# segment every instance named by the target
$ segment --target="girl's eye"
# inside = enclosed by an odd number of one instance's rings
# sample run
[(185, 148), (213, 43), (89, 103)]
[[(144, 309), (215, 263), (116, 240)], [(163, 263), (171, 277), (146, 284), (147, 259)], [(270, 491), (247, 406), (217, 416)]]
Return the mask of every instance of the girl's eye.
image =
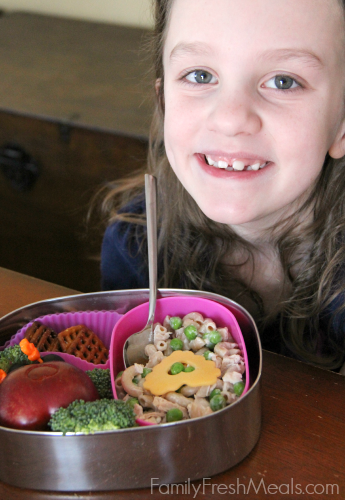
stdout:
[(292, 77), (285, 75), (276, 75), (276, 76), (272, 78), (265, 83), (265, 87), (272, 88), (280, 90), (289, 90), (300, 86)]
[(185, 76), (185, 79), (193, 83), (203, 84), (216, 83), (217, 79), (210, 73), (208, 71), (202, 70), (197, 70), (190, 73)]

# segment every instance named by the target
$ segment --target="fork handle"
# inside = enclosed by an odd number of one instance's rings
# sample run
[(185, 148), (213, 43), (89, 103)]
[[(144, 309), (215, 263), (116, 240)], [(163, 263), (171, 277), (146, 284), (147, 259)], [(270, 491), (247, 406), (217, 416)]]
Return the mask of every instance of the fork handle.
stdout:
[(145, 190), (146, 206), (147, 228), (148, 257), (149, 277), (149, 309), (148, 324), (153, 323), (154, 319), (156, 305), (157, 291), (157, 195), (156, 178), (149, 174), (145, 174)]

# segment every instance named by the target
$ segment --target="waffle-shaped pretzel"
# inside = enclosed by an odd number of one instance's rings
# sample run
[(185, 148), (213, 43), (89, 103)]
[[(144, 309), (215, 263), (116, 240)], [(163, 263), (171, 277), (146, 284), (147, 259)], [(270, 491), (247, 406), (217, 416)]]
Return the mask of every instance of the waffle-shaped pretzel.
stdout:
[(58, 334), (58, 337), (62, 351), (66, 353), (75, 355), (75, 356), (95, 364), (104, 364), (108, 359), (109, 350), (104, 345), (100, 339), (95, 335), (93, 331), (89, 329), (84, 325), (77, 325), (66, 329)]
[(25, 337), (29, 342), (34, 344), (40, 352), (61, 352), (60, 343), (55, 332), (51, 329), (38, 321), (34, 321), (32, 325), (26, 330)]

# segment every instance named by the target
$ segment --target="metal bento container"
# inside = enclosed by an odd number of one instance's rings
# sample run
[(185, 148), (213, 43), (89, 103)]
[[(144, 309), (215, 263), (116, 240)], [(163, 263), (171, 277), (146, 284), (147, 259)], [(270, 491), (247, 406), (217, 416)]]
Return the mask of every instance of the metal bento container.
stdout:
[[(63, 435), (57, 432), (25, 431), (0, 427), (0, 480), (14, 486), (39, 490), (62, 491), (106, 491), (149, 487), (153, 485), (185, 482), (212, 476), (233, 467), (248, 455), (259, 439), (261, 424), (261, 384), (262, 354), (259, 336), (254, 320), (242, 306), (227, 298), (213, 293), (190, 290), (160, 289), (157, 297), (190, 296), (208, 298), (224, 305), (235, 315), (241, 329), (247, 349), (250, 377), (250, 387), (247, 393), (233, 404), (211, 415), (188, 421), (96, 433), (91, 435)], [(13, 311), (0, 319), (0, 346), (28, 322), (42, 315), (62, 312), (99, 310), (115, 310), (122, 314), (136, 306), (148, 301), (149, 289), (137, 289), (83, 294), (61, 297), (34, 303)]]

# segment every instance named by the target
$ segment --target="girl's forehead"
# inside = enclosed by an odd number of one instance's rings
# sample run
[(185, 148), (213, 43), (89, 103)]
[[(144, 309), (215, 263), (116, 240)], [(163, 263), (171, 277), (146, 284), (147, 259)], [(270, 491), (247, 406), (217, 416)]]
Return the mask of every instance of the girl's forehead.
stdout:
[(344, 9), (342, 0), (187, 0), (173, 0), (167, 29), (164, 49), (165, 57), (176, 56), (187, 53), (191, 50), (200, 51), (219, 51), (219, 49), (231, 51), (252, 49), (258, 52), (273, 49), (299, 48), (309, 50), (322, 59), (343, 57), (345, 33)]

